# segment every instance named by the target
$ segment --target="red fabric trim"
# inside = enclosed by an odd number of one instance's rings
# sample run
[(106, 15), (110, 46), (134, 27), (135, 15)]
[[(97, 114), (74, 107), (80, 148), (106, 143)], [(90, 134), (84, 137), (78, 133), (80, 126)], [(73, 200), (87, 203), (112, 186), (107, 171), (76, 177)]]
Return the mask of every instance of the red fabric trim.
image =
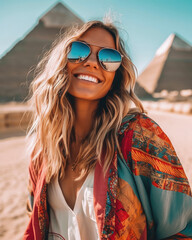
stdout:
[(183, 234), (179, 233), (176, 234), (165, 239), (168, 240), (177, 240), (182, 239), (187, 240), (191, 240), (192, 238)]
[[(33, 211), (30, 220), (23, 237), (23, 240), (39, 240), (43, 239), (43, 236), (42, 236), (39, 224), (40, 224), (39, 219), (39, 214), (38, 209), (40, 202), (40, 195), (44, 185), (47, 183), (45, 181), (46, 173), (44, 169), (43, 171), (39, 171), (42, 173), (38, 175), (38, 178), (36, 175), (36, 186), (33, 187), (35, 187), (34, 202)], [(31, 174), (34, 176), (35, 173), (33, 169), (31, 167)], [(47, 215), (47, 221), (48, 219), (48, 213)]]
[(26, 230), (23, 237), (23, 240), (34, 240), (34, 237), (32, 223), (32, 219), (31, 217)]
[(107, 172), (105, 178), (104, 176), (103, 169), (101, 165), (97, 162), (95, 170), (94, 179), (94, 186), (93, 190), (94, 198), (94, 207), (96, 218), (98, 229), (99, 235), (101, 239), (101, 237), (104, 223), (105, 211), (106, 205), (107, 191), (108, 183), (109, 171)]
[(146, 226), (141, 236), (140, 240), (147, 240), (147, 226)]
[(120, 146), (121, 146), (121, 150), (124, 158), (127, 163), (128, 158), (127, 160), (127, 157), (130, 152), (131, 152), (132, 144), (133, 130), (128, 130), (130, 131), (125, 132), (122, 140)]

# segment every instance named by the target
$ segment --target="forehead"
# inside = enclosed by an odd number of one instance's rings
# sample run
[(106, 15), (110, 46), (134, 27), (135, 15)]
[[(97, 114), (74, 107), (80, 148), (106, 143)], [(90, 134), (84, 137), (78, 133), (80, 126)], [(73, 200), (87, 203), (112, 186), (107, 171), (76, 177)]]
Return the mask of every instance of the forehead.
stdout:
[(91, 45), (94, 45), (102, 47), (114, 48), (115, 50), (115, 43), (112, 35), (106, 30), (102, 28), (96, 27), (94, 28), (92, 28), (85, 32), (79, 39), (80, 40), (84, 41)]

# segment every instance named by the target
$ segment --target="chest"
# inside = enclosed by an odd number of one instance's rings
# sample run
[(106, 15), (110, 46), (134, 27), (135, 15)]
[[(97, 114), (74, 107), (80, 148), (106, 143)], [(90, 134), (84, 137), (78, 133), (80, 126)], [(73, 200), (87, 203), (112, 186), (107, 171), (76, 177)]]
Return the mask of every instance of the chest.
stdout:
[(83, 178), (79, 179), (78, 178), (80, 174), (77, 172), (73, 171), (71, 165), (68, 165), (66, 168), (65, 174), (63, 178), (59, 180), (59, 185), (64, 198), (65, 198), (66, 202), (73, 211), (77, 197), (78, 194), (83, 185), (84, 184), (87, 177), (87, 173)]
[(61, 188), (59, 184), (58, 178), (54, 179), (48, 186), (48, 200), (50, 208), (50, 213), (49, 238), (47, 239), (52, 239), (51, 236), (58, 234), (62, 235), (66, 240), (77, 239), (86, 239), (84, 240), (93, 239), (98, 239), (98, 235), (94, 209), (93, 194), (93, 190), (94, 172), (90, 172), (81, 187), (77, 194), (73, 209), (70, 207), (66, 201), (66, 197), (62, 194)]

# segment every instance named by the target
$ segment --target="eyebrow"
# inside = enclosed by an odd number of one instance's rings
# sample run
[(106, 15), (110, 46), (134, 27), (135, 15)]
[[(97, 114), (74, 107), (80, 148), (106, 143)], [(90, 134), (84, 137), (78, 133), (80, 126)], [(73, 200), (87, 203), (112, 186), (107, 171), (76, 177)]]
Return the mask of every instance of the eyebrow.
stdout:
[(110, 47), (98, 46), (100, 45), (91, 44), (83, 40), (79, 40), (79, 41), (87, 44), (91, 46), (95, 46), (101, 48), (108, 48), (116, 50), (115, 48)]

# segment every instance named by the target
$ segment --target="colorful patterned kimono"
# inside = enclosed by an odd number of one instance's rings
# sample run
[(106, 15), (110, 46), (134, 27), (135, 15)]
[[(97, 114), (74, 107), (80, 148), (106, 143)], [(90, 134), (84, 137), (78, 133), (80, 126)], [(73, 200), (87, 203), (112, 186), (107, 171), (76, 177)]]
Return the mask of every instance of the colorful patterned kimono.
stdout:
[[(101, 240), (108, 239), (112, 240), (119, 239), (125, 240), (130, 239), (192, 239), (192, 196), (188, 181), (180, 162), (175, 152), (169, 139), (157, 124), (144, 114), (134, 114), (128, 115), (124, 118), (118, 133), (121, 153), (116, 150), (112, 163), (106, 175), (103, 175), (102, 167), (98, 162), (96, 166), (94, 180), (94, 208), (99, 232)], [(30, 194), (32, 214), (23, 239), (31, 240), (35, 239), (39, 240), (47, 238), (49, 226), (49, 207), (47, 201), (47, 185), (45, 182), (45, 173), (43, 165), (38, 173), (34, 170), (32, 162), (29, 168), (30, 172), (31, 193)]]

